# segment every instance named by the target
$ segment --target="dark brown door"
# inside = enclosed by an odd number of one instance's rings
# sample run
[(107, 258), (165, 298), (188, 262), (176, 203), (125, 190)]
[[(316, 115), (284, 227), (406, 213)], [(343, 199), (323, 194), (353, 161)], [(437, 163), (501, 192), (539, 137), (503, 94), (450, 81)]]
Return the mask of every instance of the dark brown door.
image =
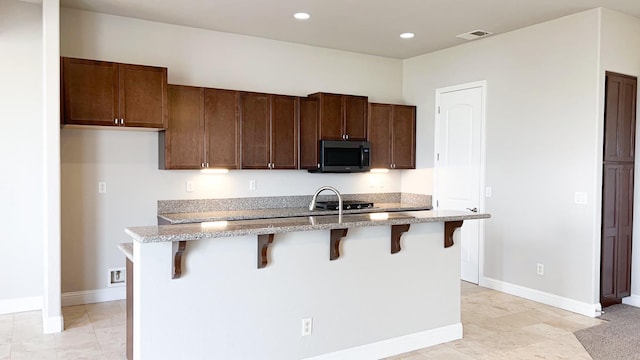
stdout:
[(603, 189), (602, 260), (602, 276), (601, 280), (602, 296), (601, 302), (603, 306), (620, 303), (622, 298), (630, 295), (631, 276), (631, 261), (633, 186), (633, 164), (625, 165), (605, 165), (603, 171)]
[(243, 92), (240, 95), (240, 115), (242, 138), (242, 169), (268, 169), (270, 164), (270, 102), (268, 94), (249, 93)]
[(346, 140), (361, 141), (367, 141), (367, 109), (368, 97), (344, 95), (343, 98), (344, 103), (343, 107), (344, 111), (344, 134), (347, 135)]
[(334, 94), (320, 94), (319, 99), (320, 138), (322, 140), (343, 140), (343, 128), (342, 95)]
[(165, 132), (165, 143), (164, 147), (165, 157), (165, 169), (200, 169), (204, 161), (204, 111), (203, 107), (204, 103), (204, 88), (196, 87), (174, 85), (170, 85), (168, 89), (170, 114), (169, 119), (168, 126)]
[(317, 99), (307, 98), (300, 98), (299, 102), (300, 110), (299, 112), (300, 116), (299, 120), (300, 124), (300, 145), (299, 149), (300, 167), (302, 169), (313, 169), (317, 168), (318, 162), (318, 146), (319, 142), (318, 123), (318, 103)]
[(239, 92), (229, 90), (209, 89), (205, 89), (205, 112), (204, 110), (206, 141), (205, 145), (206, 153), (206, 162), (210, 168), (240, 169), (240, 131), (238, 111)]
[(297, 98), (292, 96), (272, 95), (271, 98), (271, 157), (272, 169), (298, 169), (298, 103)]
[(601, 306), (607, 306), (621, 302), (622, 298), (630, 295), (631, 277), (631, 257), (633, 210), (633, 195), (635, 132), (635, 116), (637, 85), (637, 78), (608, 72), (606, 78), (603, 172), (602, 211), (601, 268)]
[(370, 103), (368, 111), (369, 120), (368, 129), (369, 133), (368, 136), (371, 147), (371, 168), (391, 168), (392, 159), (391, 158), (391, 136), (392, 132), (391, 127), (391, 105), (385, 104)]
[(392, 105), (392, 111), (392, 149), (393, 169), (415, 169), (416, 127), (415, 129), (416, 119), (416, 106)]
[(636, 78), (608, 73), (606, 85), (605, 136), (605, 140), (604, 161), (633, 161), (635, 149), (635, 130), (636, 96)]
[(167, 69), (163, 68), (147, 66), (123, 64), (119, 64), (119, 110), (120, 118), (124, 120), (124, 125), (132, 127), (165, 128), (167, 123), (167, 110), (166, 106), (167, 88)]
[(118, 107), (118, 67), (115, 63), (99, 61), (69, 58), (62, 58), (63, 104), (63, 124), (72, 124), (114, 126), (118, 125), (115, 120), (119, 118)]

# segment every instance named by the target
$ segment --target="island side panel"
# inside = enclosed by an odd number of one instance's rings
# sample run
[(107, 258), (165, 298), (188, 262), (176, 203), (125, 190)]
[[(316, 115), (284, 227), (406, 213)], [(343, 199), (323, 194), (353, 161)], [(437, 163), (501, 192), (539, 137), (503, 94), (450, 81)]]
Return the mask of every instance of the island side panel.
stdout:
[[(188, 258), (181, 279), (171, 280), (171, 243), (135, 244), (136, 264), (134, 272), (134, 319), (135, 359), (159, 358), (300, 359), (339, 351), (412, 334), (423, 334), (460, 324), (460, 247), (442, 248), (443, 223), (411, 224), (411, 229), (402, 235), (402, 252), (390, 254), (391, 226), (352, 228), (340, 244), (340, 258), (329, 262), (330, 243), (328, 230), (311, 231), (276, 234), (273, 244), (269, 247), (269, 263), (264, 269), (256, 269), (256, 236), (246, 236), (189, 241), (186, 252)], [(301, 318), (313, 317), (313, 333), (309, 336), (301, 337)], [(435, 337), (422, 340), (418, 347), (429, 346), (444, 339)], [(394, 355), (379, 353), (380, 357)]]

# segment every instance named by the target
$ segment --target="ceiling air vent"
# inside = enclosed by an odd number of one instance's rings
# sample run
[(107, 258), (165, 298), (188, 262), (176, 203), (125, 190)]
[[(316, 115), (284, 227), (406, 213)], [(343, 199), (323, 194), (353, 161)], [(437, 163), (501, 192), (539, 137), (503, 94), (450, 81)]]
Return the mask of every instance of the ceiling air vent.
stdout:
[(457, 35), (456, 36), (456, 37), (468, 40), (473, 40), (488, 36), (494, 33), (482, 30), (475, 30), (473, 31)]

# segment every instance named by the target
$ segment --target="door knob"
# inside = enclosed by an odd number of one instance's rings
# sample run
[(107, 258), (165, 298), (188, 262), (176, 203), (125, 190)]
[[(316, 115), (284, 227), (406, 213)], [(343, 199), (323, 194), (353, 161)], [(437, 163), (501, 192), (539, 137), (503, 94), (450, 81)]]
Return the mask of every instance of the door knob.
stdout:
[(477, 213), (478, 211), (479, 210), (475, 207), (473, 208), (468, 208), (466, 209), (472, 212)]

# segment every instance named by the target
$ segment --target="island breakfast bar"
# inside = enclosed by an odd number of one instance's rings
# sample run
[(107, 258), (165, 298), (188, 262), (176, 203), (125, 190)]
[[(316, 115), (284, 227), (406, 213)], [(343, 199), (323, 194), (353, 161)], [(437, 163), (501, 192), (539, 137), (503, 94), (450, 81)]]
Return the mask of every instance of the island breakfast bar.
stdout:
[(133, 359), (210, 358), (233, 359), (362, 359), (381, 358), (461, 338), (460, 305), (460, 249), (457, 229), (467, 220), (487, 219), (490, 215), (461, 211), (422, 211), (345, 214), (340, 222), (336, 215), (290, 217), (282, 218), (224, 221), (126, 228), (134, 242), (120, 245), (127, 256), (128, 356)]

